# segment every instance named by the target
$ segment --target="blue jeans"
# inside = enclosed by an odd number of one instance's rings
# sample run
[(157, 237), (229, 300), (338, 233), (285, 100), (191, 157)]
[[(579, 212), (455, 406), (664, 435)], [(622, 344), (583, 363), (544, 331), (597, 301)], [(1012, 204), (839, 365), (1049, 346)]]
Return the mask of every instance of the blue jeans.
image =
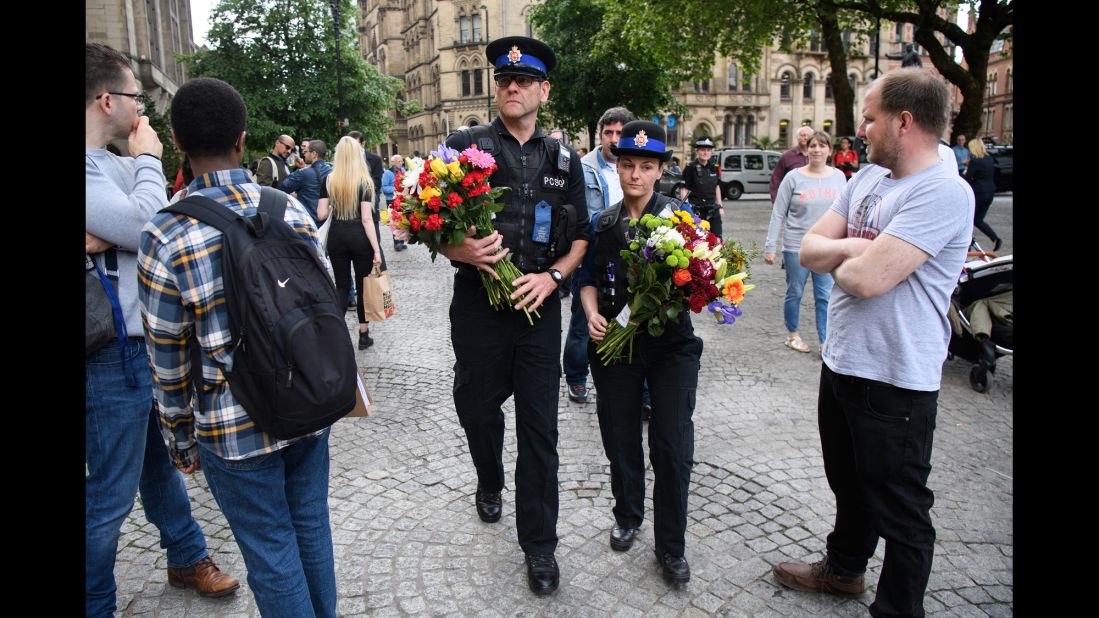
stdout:
[(924, 617), (923, 600), (932, 566), (935, 532), (929, 513), (935, 497), (927, 485), (930, 470), (938, 391), (913, 391), (882, 382), (835, 373), (822, 363), (818, 400), (818, 422), (826, 477), (836, 499), (837, 509), (833, 531), (827, 536), (827, 556), (830, 564), (841, 576), (862, 574), (875, 551), (879, 537), (885, 539), (885, 556), (874, 602), (868, 608), (874, 618)]
[[(86, 616), (112, 616), (116, 608), (114, 570), (121, 525), (132, 509), (135, 496), (139, 490), (146, 517), (161, 533), (160, 547), (167, 551), (167, 565), (174, 568), (189, 567), (207, 556), (203, 533), (191, 515), (190, 504), (182, 477), (173, 465), (161, 434), (152, 399), (152, 383), (145, 344), (141, 338), (129, 338), (125, 347), (125, 364), (117, 343), (113, 342), (86, 358), (86, 543), (85, 547), (86, 581)], [(135, 385), (128, 385), (127, 376), (132, 377)]]
[(575, 273), (571, 279), (572, 283), (571, 289), (572, 293), (571, 316), (565, 342), (562, 363), (563, 371), (567, 385), (585, 385), (588, 377), (588, 363), (587, 346), (590, 338), (587, 319), (580, 300), (580, 293), (579, 278)]
[(784, 303), (784, 320), (787, 331), (793, 333), (798, 331), (801, 300), (808, 277), (812, 274), (815, 304), (816, 324), (820, 344), (825, 342), (826, 334), (827, 312), (830, 295), (834, 282), (830, 274), (818, 274), (800, 265), (798, 252), (790, 251), (783, 251), (783, 257), (786, 276), (787, 288)]
[(201, 465), (212, 492), (230, 526), (247, 566), (247, 580), (262, 616), (269, 618), (335, 617), (337, 597), (328, 502), (329, 472), (329, 429), (318, 438), (306, 438), (276, 452), (234, 461), (223, 459), (200, 443)]

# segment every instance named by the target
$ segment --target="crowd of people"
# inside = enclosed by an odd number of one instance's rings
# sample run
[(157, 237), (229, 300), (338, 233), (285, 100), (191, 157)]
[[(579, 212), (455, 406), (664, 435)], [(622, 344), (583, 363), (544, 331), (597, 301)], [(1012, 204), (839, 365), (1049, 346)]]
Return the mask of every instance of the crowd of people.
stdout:
[[(703, 344), (684, 311), (659, 334), (638, 333), (630, 360), (604, 363), (594, 350), (629, 299), (623, 259), (630, 219), (682, 209), (705, 220), (721, 235), (722, 196), (710, 139), (695, 142), (696, 159), (684, 166), (686, 187), (674, 198), (653, 191), (670, 156), (663, 127), (613, 106), (598, 119), (599, 147), (582, 156), (538, 125), (539, 110), (549, 100), (556, 53), (539, 40), (515, 35), (488, 44), (499, 114), (492, 123), (454, 132), (445, 145), (460, 151), (475, 143), (496, 158), (491, 186), (508, 188), (492, 234), (440, 248), (454, 269), (450, 318), (454, 365), (453, 403), (476, 473), (472, 508), (483, 522), (496, 525), (503, 517), (505, 417), (501, 405), (514, 396), (517, 444), (514, 520), (531, 592), (541, 596), (558, 590), (558, 398), (562, 367), (570, 401), (595, 406), (614, 498), (608, 524), (610, 550), (629, 551), (645, 520), (644, 420), (655, 481), (652, 499), (656, 569), (670, 586), (690, 582), (686, 528), (694, 445), (693, 417)], [(161, 140), (142, 115), (139, 87), (126, 56), (102, 44), (86, 44), (86, 250), (118, 296), (118, 341), (88, 354), (86, 361), (86, 614), (107, 617), (115, 611), (114, 562), (121, 526), (138, 492), (167, 552), (168, 582), (212, 597), (232, 595), (241, 583), (211, 562), (180, 476), (202, 470), (244, 556), (248, 583), (263, 616), (335, 616), (337, 592), (327, 500), (330, 428), (282, 439), (258, 429), (226, 376), (234, 364), (220, 230), (192, 217), (166, 210)], [(887, 545), (871, 616), (922, 616), (935, 536), (929, 513), (934, 494), (927, 486), (941, 368), (950, 334), (945, 312), (972, 235), (975, 191), (939, 157), (938, 142), (948, 119), (948, 93), (942, 82), (915, 68), (893, 70), (874, 82), (863, 101), (858, 136), (868, 145), (867, 163), (860, 166), (847, 141), (833, 157), (831, 136), (802, 126), (771, 182), (773, 213), (763, 259), (774, 264), (780, 239), (788, 289), (783, 308), (789, 349), (809, 352), (797, 329), (802, 292), (812, 276), (822, 363), (817, 409), (826, 475), (837, 500), (837, 515), (820, 562), (776, 564), (773, 577), (790, 588), (851, 595), (865, 593), (864, 573), (880, 537)], [(378, 214), (394, 197), (402, 160), (397, 154), (385, 166), (354, 131), (338, 140), (331, 165), (324, 140), (302, 139), (299, 159), (293, 137), (281, 134), (252, 176), (242, 165), (248, 111), (238, 91), (222, 80), (197, 77), (180, 86), (171, 108), (172, 136), (187, 162), (170, 203), (200, 195), (241, 216), (254, 215), (268, 186), (287, 193), (283, 221), (328, 264), (341, 303), (355, 293), (359, 350), (372, 345), (360, 281), (375, 267), (385, 268)], [(523, 274), (514, 281), (514, 311), (495, 311), (485, 300), (480, 275), (507, 254)], [(567, 281), (573, 295), (570, 322), (562, 351), (561, 292)], [(108, 141), (128, 139), (129, 157), (109, 153)], [(528, 322), (521, 308), (542, 316)]]

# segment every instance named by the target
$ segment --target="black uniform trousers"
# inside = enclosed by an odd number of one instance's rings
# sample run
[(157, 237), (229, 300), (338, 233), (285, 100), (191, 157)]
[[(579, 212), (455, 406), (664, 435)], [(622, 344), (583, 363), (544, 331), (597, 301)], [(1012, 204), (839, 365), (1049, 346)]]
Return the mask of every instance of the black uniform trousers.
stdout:
[[(337, 298), (344, 302), (353, 286), (357, 290), (357, 316), (360, 324), (367, 323), (365, 319), (362, 280), (372, 272), (374, 253), (373, 248), (370, 244), (364, 227), (360, 219), (346, 220), (333, 219), (330, 227), (327, 248), (333, 271), (333, 275), (337, 290)], [(351, 277), (352, 265), (355, 273), (355, 279)]]
[(619, 527), (638, 528), (644, 519), (645, 473), (642, 442), (642, 386), (647, 380), (652, 404), (652, 416), (648, 424), (649, 454), (655, 477), (653, 497), (655, 549), (678, 557), (684, 555), (688, 496), (694, 449), (693, 432), (693, 414), (703, 344), (688, 323), (678, 325), (668, 324), (664, 334), (656, 339), (641, 331), (634, 339), (632, 363), (624, 359), (604, 366), (595, 350), (597, 342), (589, 342), (589, 361), (597, 395), (597, 412), (604, 449), (610, 463), (614, 518)]
[(514, 393), (517, 454), (515, 475), (516, 523), (519, 544), (526, 554), (553, 554), (557, 545), (558, 490), (557, 415), (559, 396), (561, 335), (560, 300), (556, 293), (548, 296), (531, 326), (522, 311), (496, 310), (490, 305), (479, 277), (466, 275), (464, 269), (455, 276), (453, 300), (450, 307), (451, 333), (455, 358), (454, 401), (459, 420), (466, 434), (470, 452), (481, 487), (487, 491), (502, 491), (505, 481), (502, 457), (505, 421), (501, 406)]
[(720, 211), (720, 207), (712, 197), (708, 199), (696, 197), (692, 195), (687, 198), (692, 207), (699, 216), (710, 223), (710, 231), (722, 239), (722, 221)]
[(935, 532), (929, 513), (935, 499), (927, 484), (930, 470), (938, 391), (914, 391), (873, 380), (835, 373), (822, 363), (818, 402), (818, 421), (826, 478), (836, 498), (837, 509), (833, 531), (827, 537), (827, 559), (839, 574), (847, 575), (863, 574), (880, 538), (885, 538), (885, 556), (874, 602), (868, 608), (874, 618), (924, 617), (923, 600), (932, 566)]

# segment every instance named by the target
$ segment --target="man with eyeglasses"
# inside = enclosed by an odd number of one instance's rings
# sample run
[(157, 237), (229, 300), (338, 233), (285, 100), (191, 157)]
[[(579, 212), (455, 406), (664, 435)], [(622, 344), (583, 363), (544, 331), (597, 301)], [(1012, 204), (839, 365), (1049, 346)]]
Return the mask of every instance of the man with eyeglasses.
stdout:
[[(119, 338), (86, 355), (85, 416), (86, 496), (85, 595), (86, 616), (113, 616), (116, 607), (114, 569), (121, 526), (130, 512), (139, 488), (146, 518), (157, 526), (167, 555), (167, 581), (175, 587), (195, 587), (200, 595), (218, 597), (232, 594), (241, 586), (237, 579), (220, 572), (209, 556), (202, 530), (192, 516), (187, 491), (166, 449), (153, 403), (152, 380), (138, 297), (137, 253), (141, 229), (166, 204), (165, 179), (160, 158), (163, 146), (143, 113), (142, 95), (127, 56), (105, 45), (86, 42), (86, 253), (90, 255), (118, 298), (121, 315), (115, 317)], [(120, 157), (105, 150), (108, 141), (127, 139), (130, 157)]]
[(278, 188), (280, 182), (288, 177), (290, 173), (288, 162), (288, 157), (294, 150), (294, 141), (289, 135), (280, 135), (274, 144), (272, 152), (257, 163), (257, 184)]
[[(561, 343), (561, 302), (557, 291), (563, 279), (577, 268), (589, 244), (581, 159), (567, 145), (543, 133), (536, 120), (539, 109), (549, 98), (548, 74), (557, 62), (552, 48), (529, 37), (512, 36), (489, 42), (485, 53), (495, 68), (497, 118), (490, 124), (459, 130), (449, 136), (445, 145), (460, 151), (474, 144), (493, 155), (499, 168), (490, 178), (491, 186), (511, 188), (503, 194), (504, 209), (495, 215), (495, 233), (481, 239), (466, 237), (460, 246), (444, 245), (441, 251), (457, 267), (450, 313), (452, 343), (456, 359), (454, 394), (455, 407), (466, 436), (478, 479), (475, 504), (479, 518), (489, 523), (498, 521), (502, 514), (504, 417), (501, 405), (514, 394), (518, 450), (515, 475), (516, 523), (519, 544), (525, 553), (529, 588), (537, 595), (548, 595), (558, 588), (560, 576), (554, 553), (557, 545), (558, 487), (557, 421)], [(496, 311), (487, 301), (477, 270), (492, 272), (491, 265), (508, 255), (523, 275), (514, 280), (514, 311)], [(522, 308), (541, 313), (529, 324)]]

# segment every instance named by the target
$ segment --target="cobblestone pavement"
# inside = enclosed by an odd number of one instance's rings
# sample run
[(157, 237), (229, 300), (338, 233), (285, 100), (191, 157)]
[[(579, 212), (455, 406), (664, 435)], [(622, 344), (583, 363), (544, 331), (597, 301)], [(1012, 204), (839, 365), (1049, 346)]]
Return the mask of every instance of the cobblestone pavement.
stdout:
[[(781, 306), (785, 289), (782, 270), (757, 260), (743, 316), (733, 327), (719, 327), (706, 316), (695, 316), (695, 329), (705, 341), (695, 420), (696, 459), (689, 502), (687, 552), (694, 578), (683, 590), (671, 590), (658, 575), (652, 551), (651, 506), (635, 547), (625, 554), (609, 550), (607, 533), (612, 525), (609, 469), (602, 450), (593, 406), (569, 403), (562, 383), (559, 409), (561, 589), (546, 599), (530, 594), (514, 527), (513, 485), (504, 490), (505, 515), (499, 524), (482, 524), (473, 507), (475, 476), (452, 405), (452, 354), (447, 310), (452, 270), (444, 263), (432, 264), (422, 246), (394, 254), (387, 231), (383, 238), (399, 308), (395, 318), (371, 328), (376, 344), (358, 357), (376, 401), (371, 417), (341, 420), (332, 428), (330, 501), (341, 616), (405, 616), (866, 616), (881, 567), (882, 542), (866, 576), (872, 592), (856, 600), (788, 590), (774, 582), (770, 567), (784, 560), (819, 559), (835, 512), (834, 499), (824, 477), (815, 412), (820, 363), (813, 325), (812, 294), (805, 293), (800, 326), (814, 353), (801, 355), (785, 348)], [(939, 536), (925, 606), (931, 616), (1013, 616), (1013, 362), (1002, 358), (990, 394), (977, 394), (968, 385), (968, 363), (957, 358), (944, 364), (930, 486), (936, 494), (932, 516)], [(139, 501), (124, 527), (117, 566), (119, 616), (259, 616), (247, 583), (230, 599), (211, 600), (168, 586), (157, 531), (145, 518)], [(195, 516), (204, 529), (212, 555), (223, 569), (243, 580), (247, 572), (231, 532), (201, 474), (187, 479)], [(726, 203), (726, 235), (763, 243), (770, 210), (764, 195)], [(1012, 196), (1000, 195), (988, 218), (1005, 240), (1004, 253), (1013, 250)], [(511, 400), (504, 460), (510, 476), (516, 455)]]

